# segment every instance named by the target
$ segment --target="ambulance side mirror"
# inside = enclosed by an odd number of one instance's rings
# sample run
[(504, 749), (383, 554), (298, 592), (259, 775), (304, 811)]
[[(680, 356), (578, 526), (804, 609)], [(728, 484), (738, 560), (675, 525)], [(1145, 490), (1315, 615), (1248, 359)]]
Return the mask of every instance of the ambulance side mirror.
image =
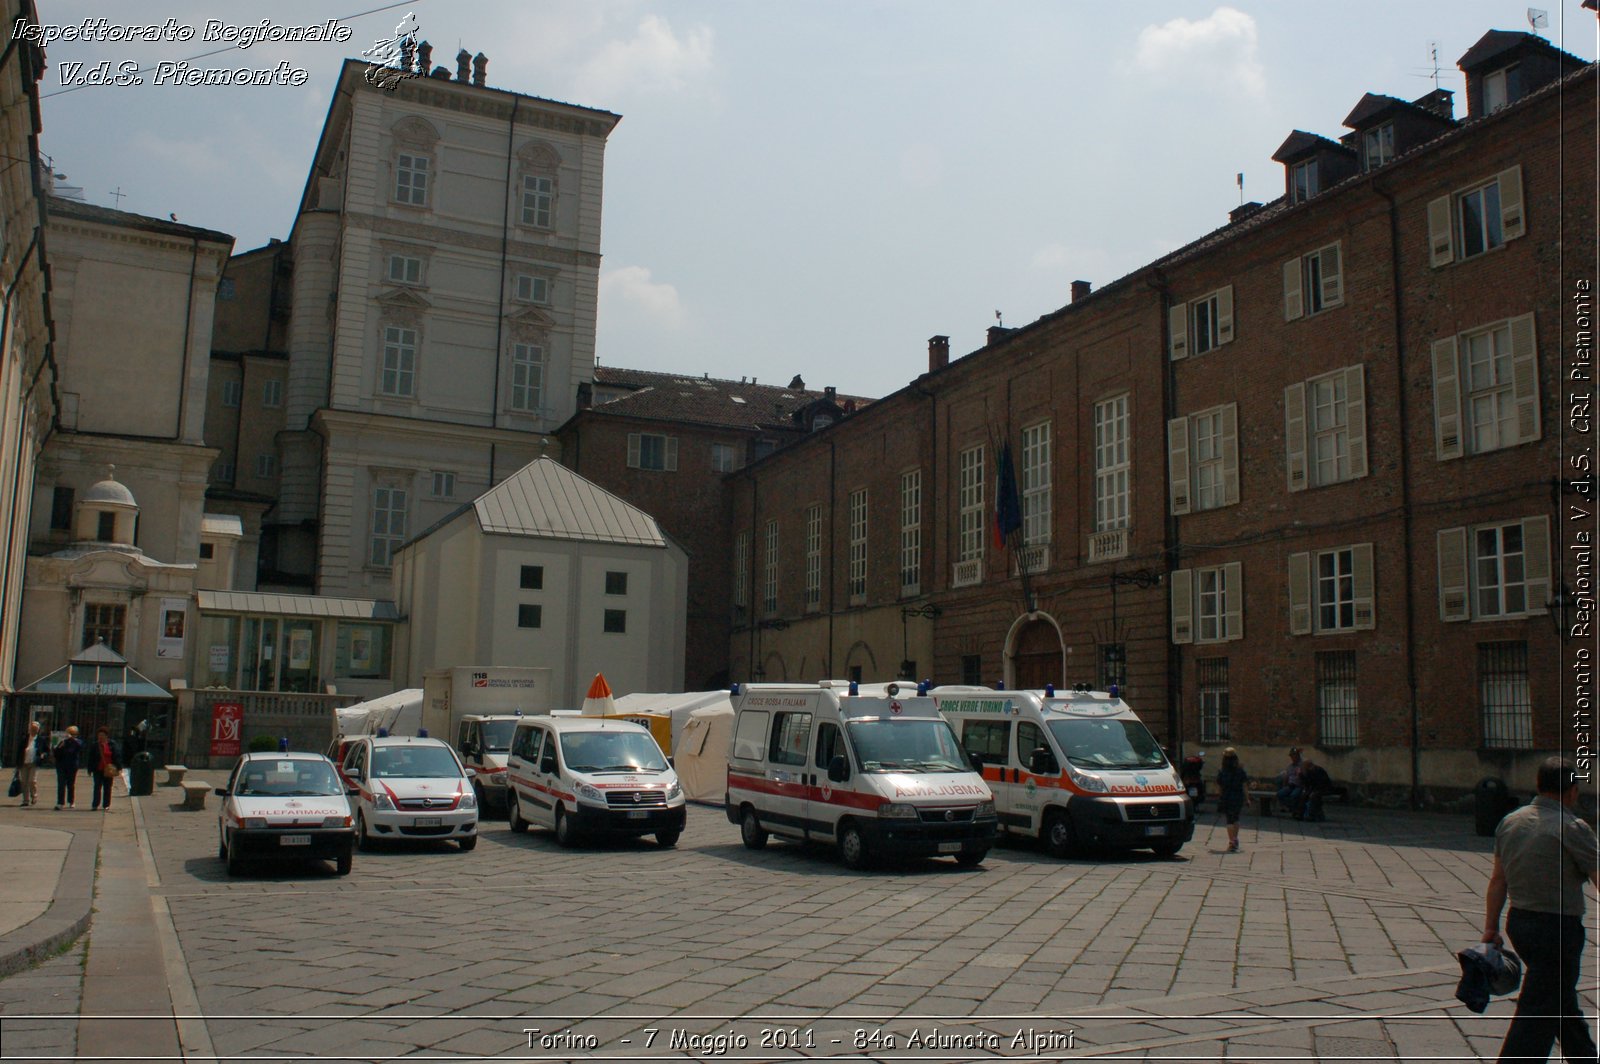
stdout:
[(975, 751), (967, 750), (965, 752), (973, 771), (981, 773), (984, 763), (982, 755)]
[(833, 782), (846, 782), (850, 776), (848, 761), (844, 755), (840, 754), (832, 757), (828, 767), (828, 779)]
[(1059, 775), (1060, 769), (1055, 757), (1047, 748), (1040, 747), (1033, 750), (1030, 757), (1030, 771), (1035, 774), (1044, 775)]

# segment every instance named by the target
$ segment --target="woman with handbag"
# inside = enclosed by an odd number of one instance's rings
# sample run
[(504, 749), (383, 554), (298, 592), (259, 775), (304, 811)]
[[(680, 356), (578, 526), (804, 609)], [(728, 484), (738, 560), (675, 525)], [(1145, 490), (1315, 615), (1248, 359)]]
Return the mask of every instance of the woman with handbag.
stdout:
[(93, 787), (91, 810), (109, 809), (111, 802), (112, 786), (122, 767), (120, 754), (115, 743), (110, 737), (109, 727), (101, 726), (93, 743), (88, 747), (88, 765)]
[(66, 728), (66, 736), (52, 749), (57, 779), (57, 795), (56, 810), (74, 808), (76, 777), (83, 745), (78, 736), (79, 730), (75, 724)]

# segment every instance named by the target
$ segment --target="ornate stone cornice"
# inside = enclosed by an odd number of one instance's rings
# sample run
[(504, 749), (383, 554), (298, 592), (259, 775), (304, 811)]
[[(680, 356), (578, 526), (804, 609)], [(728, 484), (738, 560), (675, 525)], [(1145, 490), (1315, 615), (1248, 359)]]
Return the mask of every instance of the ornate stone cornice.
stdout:
[[(430, 241), (436, 246), (455, 246), (490, 252), (498, 257), (503, 243), (498, 235), (468, 233), (412, 219), (391, 219), (363, 212), (352, 212), (345, 215), (348, 222), (358, 224), (381, 236), (402, 238), (412, 241)], [(506, 246), (507, 258), (534, 262), (553, 262), (599, 269), (601, 256), (595, 253), (527, 242), (513, 239)]]

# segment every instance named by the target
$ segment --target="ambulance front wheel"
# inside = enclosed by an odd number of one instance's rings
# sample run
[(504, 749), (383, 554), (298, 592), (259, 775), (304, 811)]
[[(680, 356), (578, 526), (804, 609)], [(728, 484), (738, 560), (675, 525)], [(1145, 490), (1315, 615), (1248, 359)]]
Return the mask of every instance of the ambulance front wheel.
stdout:
[(1155, 855), (1162, 858), (1171, 858), (1177, 855), (1184, 843), (1178, 840), (1170, 840), (1158, 844), (1154, 844), (1151, 848)]
[(867, 867), (870, 861), (870, 854), (860, 827), (852, 822), (840, 826), (837, 845), (842, 863), (849, 869), (858, 870)]
[(557, 844), (564, 848), (570, 848), (576, 844), (575, 830), (570, 817), (566, 815), (559, 800), (555, 807), (554, 834)]
[(507, 817), (510, 830), (515, 833), (522, 833), (527, 831), (528, 823), (521, 814), (519, 801), (515, 793), (508, 793)]
[(1044, 828), (1044, 835), (1047, 847), (1054, 856), (1065, 857), (1074, 855), (1079, 847), (1077, 835), (1069, 814), (1061, 809), (1048, 814)]
[(337, 876), (345, 876), (349, 875), (353, 867), (353, 855), (351, 849), (347, 847), (336, 856), (335, 863)]
[(749, 849), (758, 850), (765, 847), (769, 838), (769, 833), (761, 827), (756, 814), (753, 808), (745, 807), (741, 821), (741, 837), (744, 845)]
[(674, 830), (664, 830), (656, 833), (656, 838), (658, 846), (663, 849), (670, 849), (675, 847), (680, 837), (681, 832)]

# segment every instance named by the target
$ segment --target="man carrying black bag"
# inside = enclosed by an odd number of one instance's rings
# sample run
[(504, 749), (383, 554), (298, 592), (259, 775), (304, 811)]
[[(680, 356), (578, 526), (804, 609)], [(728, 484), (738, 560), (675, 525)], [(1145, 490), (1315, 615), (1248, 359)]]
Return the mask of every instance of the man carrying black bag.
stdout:
[(1505, 928), (1526, 969), (1516, 1011), (1501, 1048), (1500, 1061), (1546, 1061), (1557, 1037), (1567, 1061), (1595, 1061), (1597, 1049), (1575, 991), (1583, 960), (1585, 904), (1583, 886), (1586, 879), (1600, 887), (1600, 850), (1593, 830), (1573, 814), (1579, 791), (1569, 761), (1552, 757), (1539, 765), (1534, 802), (1507, 815), (1496, 832), (1494, 863), (1486, 895), (1486, 916), (1482, 941), (1501, 945), (1500, 916), (1508, 897), (1511, 905)]

